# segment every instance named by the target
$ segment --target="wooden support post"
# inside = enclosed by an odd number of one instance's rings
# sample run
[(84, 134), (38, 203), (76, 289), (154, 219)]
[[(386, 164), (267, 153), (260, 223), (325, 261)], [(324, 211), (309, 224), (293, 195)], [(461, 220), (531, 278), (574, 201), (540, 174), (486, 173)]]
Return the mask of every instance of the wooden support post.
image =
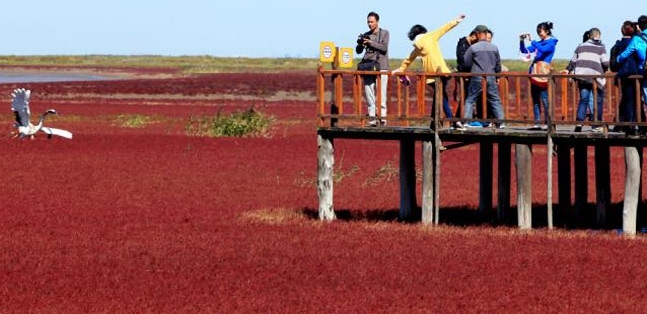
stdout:
[(479, 149), (480, 155), (479, 199), (479, 211), (483, 217), (488, 218), (490, 217), (492, 208), (493, 178), (493, 143), (487, 142), (482, 142)]
[(400, 207), (399, 218), (402, 220), (411, 220), (412, 216), (412, 210), (416, 205), (416, 190), (415, 157), (415, 142), (412, 140), (400, 140), (400, 168), (399, 172), (400, 180)]
[(575, 181), (574, 185), (575, 189), (575, 198), (574, 215), (576, 224), (581, 223), (583, 218), (586, 217), (586, 211), (588, 203), (588, 159), (587, 153), (588, 147), (585, 145), (578, 145), (574, 147), (574, 169)]
[(639, 201), (641, 176), (641, 164), (640, 155), (637, 147), (624, 147), (625, 157), (626, 172), (625, 177), (625, 189), (623, 211), (623, 233), (630, 236), (636, 235), (637, 216), (637, 212)]
[[(553, 140), (550, 135), (551, 131), (550, 130), (547, 139), (547, 188), (547, 202), (546, 200), (547, 208), (547, 224), (548, 229), (553, 229), (553, 194), (552, 196), (553, 186), (552, 182), (553, 174), (553, 160), (552, 156), (554, 147), (553, 144)], [(550, 125), (550, 118), (548, 123), (550, 128), (553, 128)]]
[(434, 221), (434, 204), (435, 206), (434, 197), (434, 175), (435, 171), (434, 156), (434, 148), (431, 141), (423, 141), (422, 154), (423, 152), (422, 167), (422, 206), (422, 224), (432, 224)]
[(508, 142), (502, 142), (498, 144), (498, 190), (497, 222), (501, 223), (507, 219), (507, 214), (509, 210), (510, 204), (511, 176), (511, 144)]
[[(434, 132), (434, 143), (433, 147), (434, 151), (433, 157), (434, 169), (434, 218), (435, 224), (439, 224), (440, 202), (439, 204), (440, 194), (440, 167), (441, 169), (440, 160), (440, 148), (442, 144), (439, 137), (437, 132)], [(436, 106), (436, 112), (439, 113), (439, 106)], [(438, 126), (438, 122), (436, 122), (436, 126)]]
[(330, 221), (336, 219), (333, 204), (333, 178), (334, 156), (334, 150), (333, 139), (318, 135), (318, 178), (317, 187), (319, 202), (319, 219)]
[(517, 174), (517, 188), (518, 198), (517, 202), (518, 206), (518, 226), (522, 229), (526, 230), (532, 228), (532, 148), (530, 144), (515, 144), (515, 162)]
[(606, 213), (611, 204), (610, 197), (611, 199), (610, 172), (610, 149), (609, 145), (599, 144), (595, 146), (595, 165), (596, 199), (596, 219), (597, 223), (604, 223), (606, 220)]
[(557, 215), (562, 222), (571, 220), (571, 180), (571, 147), (565, 144), (560, 144), (557, 149), (557, 157), (558, 167), (557, 171), (558, 191), (558, 200), (559, 204), (558, 215)]
[[(340, 102), (339, 102), (342, 98), (338, 96), (338, 92), (341, 92), (341, 83), (339, 74), (333, 74), (331, 77), (332, 88), (331, 89), (331, 114), (336, 115), (340, 113), (339, 110)], [(337, 118), (331, 118), (330, 123), (330, 127), (336, 127), (338, 120)], [(332, 70), (336, 70), (337, 68), (336, 62), (332, 62)], [(335, 47), (337, 55), (339, 53), (339, 48)]]

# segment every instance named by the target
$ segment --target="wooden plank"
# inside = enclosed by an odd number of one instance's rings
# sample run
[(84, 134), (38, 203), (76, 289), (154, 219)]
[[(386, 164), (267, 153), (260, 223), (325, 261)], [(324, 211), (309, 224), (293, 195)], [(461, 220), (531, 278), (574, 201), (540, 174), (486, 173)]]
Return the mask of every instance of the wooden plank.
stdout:
[(517, 186), (518, 222), (519, 229), (526, 230), (531, 229), (532, 225), (532, 156), (531, 145), (523, 144), (515, 144), (515, 162), (517, 174)]
[(511, 174), (511, 144), (508, 142), (503, 142), (498, 144), (498, 191), (497, 221), (501, 223), (506, 221), (508, 212), (510, 207)]
[(319, 202), (319, 219), (322, 220), (331, 221), (336, 219), (333, 204), (333, 182), (334, 150), (333, 139), (318, 134), (318, 174), (317, 187)]
[(406, 221), (411, 220), (412, 216), (412, 211), (416, 206), (416, 190), (415, 157), (415, 142), (411, 140), (402, 140), (400, 143), (400, 168), (399, 172), (400, 180), (400, 204), (399, 219)]
[(422, 154), (423, 154), (422, 165), (422, 205), (421, 203), (422, 211), (422, 224), (432, 224), (434, 221), (433, 209), (435, 204), (434, 199), (434, 167), (435, 169), (434, 160), (434, 148), (431, 141), (423, 141)]
[(623, 231), (625, 235), (632, 236), (636, 234), (637, 212), (639, 200), (641, 180), (641, 158), (637, 147), (624, 147), (625, 157), (625, 166), (626, 170), (625, 181), (625, 189), (623, 211)]

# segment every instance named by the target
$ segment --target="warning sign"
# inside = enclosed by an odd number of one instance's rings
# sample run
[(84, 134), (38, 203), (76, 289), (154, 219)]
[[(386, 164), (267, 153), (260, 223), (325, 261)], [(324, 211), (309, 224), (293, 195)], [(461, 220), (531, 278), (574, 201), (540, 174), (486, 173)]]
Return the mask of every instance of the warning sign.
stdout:
[(343, 68), (352, 68), (353, 66), (353, 48), (339, 48), (339, 55), (337, 60), (338, 64), (338, 67)]
[(333, 42), (329, 42), (325, 41), (327, 42), (321, 42), (320, 45), (320, 61), (323, 62), (334, 62), (335, 54), (335, 47)]

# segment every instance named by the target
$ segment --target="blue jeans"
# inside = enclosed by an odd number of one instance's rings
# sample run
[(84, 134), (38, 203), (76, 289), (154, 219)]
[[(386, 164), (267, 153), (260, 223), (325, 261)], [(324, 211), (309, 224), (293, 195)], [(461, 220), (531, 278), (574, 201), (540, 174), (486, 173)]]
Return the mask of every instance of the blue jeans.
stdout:
[(544, 121), (547, 121), (548, 103), (548, 92), (546, 87), (541, 87), (531, 83), (531, 96), (533, 103), (533, 109), (535, 125), (540, 123), (541, 111), (540, 102), (543, 103), (544, 117)]
[[(588, 83), (584, 83), (580, 82), (578, 86), (580, 94), (580, 99), (578, 105), (576, 121), (584, 121), (586, 114), (587, 109), (593, 101), (593, 85)], [(597, 116), (595, 121), (602, 121), (603, 109), (604, 91), (598, 88), (597, 95)], [(593, 116), (595, 111), (591, 107), (591, 115)]]
[[(453, 114), (450, 105), (449, 107), (449, 102), (447, 92), (447, 87), (449, 79), (448, 77), (440, 77), (443, 87), (442, 95), (443, 99), (443, 110), (447, 118), (453, 118)], [(432, 87), (433, 90), (434, 88), (434, 95), (432, 103), (432, 110), (431, 112), (432, 118), (435, 111), (436, 105), (435, 85), (435, 83), (429, 83), (428, 86)]]
[(645, 105), (646, 107), (647, 105), (647, 79), (643, 79), (642, 83), (641, 81), (642, 93), (642, 98)]
[[(488, 109), (496, 119), (503, 120), (504, 118), (504, 114), (497, 84), (496, 77), (488, 76), (486, 79), (486, 92)], [(482, 93), (482, 85), (483, 77), (479, 76), (473, 76), (470, 80), (467, 97), (465, 103), (464, 118), (471, 119), (473, 115), (473, 107), (481, 95)]]
[(620, 121), (627, 122), (637, 122), (637, 117), (635, 107), (635, 93), (636, 89), (634, 80), (625, 79), (621, 79), (621, 99), (619, 105), (619, 111), (621, 114)]

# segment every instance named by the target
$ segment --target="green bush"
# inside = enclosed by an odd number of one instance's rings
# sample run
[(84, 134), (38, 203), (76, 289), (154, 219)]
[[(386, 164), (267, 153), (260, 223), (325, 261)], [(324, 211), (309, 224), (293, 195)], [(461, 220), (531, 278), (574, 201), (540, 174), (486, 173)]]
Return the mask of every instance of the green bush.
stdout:
[(220, 109), (214, 117), (198, 117), (190, 116), (187, 124), (186, 131), (188, 135), (197, 136), (226, 137), (255, 137), (268, 136), (270, 124), (274, 121), (274, 117), (269, 117), (251, 107), (250, 109), (243, 111), (238, 111), (234, 112), (229, 115), (223, 115)]

